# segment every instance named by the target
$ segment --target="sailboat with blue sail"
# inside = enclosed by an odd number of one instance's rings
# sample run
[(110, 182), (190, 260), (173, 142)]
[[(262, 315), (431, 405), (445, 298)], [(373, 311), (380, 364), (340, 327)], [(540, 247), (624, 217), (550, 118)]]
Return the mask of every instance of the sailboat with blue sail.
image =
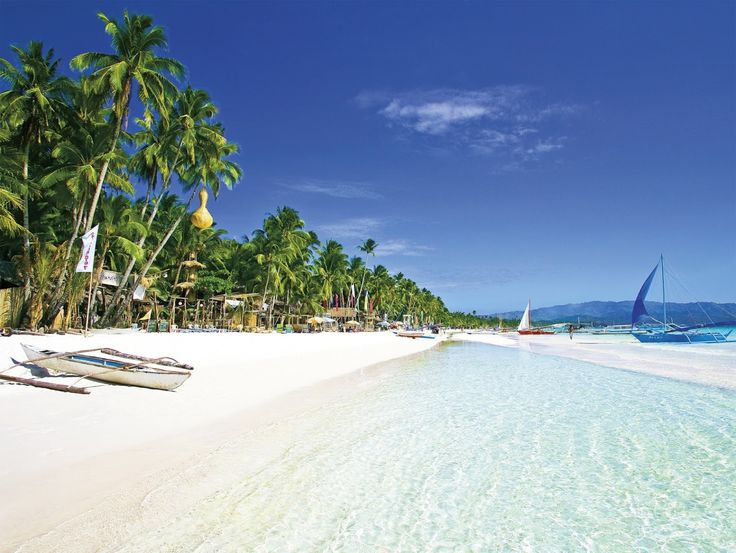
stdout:
[[(643, 284), (634, 303), (631, 322), (632, 333), (640, 342), (647, 343), (720, 343), (736, 341), (736, 337), (730, 338), (736, 326), (736, 320), (703, 323), (689, 326), (680, 326), (667, 321), (667, 308), (665, 290), (665, 276), (663, 255)], [(649, 314), (644, 303), (658, 269), (661, 269), (662, 288), (663, 321), (658, 321)], [(646, 320), (651, 321), (645, 325), (641, 323)]]

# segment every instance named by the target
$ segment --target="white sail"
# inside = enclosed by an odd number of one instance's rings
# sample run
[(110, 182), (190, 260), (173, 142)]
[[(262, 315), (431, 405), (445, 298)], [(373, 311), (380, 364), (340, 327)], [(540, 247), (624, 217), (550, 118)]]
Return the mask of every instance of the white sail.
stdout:
[(530, 319), (530, 301), (529, 301), (524, 312), (517, 330), (528, 330), (531, 328)]

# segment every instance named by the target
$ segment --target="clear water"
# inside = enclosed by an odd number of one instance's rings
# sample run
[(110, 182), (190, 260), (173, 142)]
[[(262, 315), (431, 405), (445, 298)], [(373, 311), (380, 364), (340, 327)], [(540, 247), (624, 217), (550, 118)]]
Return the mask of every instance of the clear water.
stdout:
[(449, 344), (381, 372), (364, 390), (244, 437), (234, 450), (242, 457), (261, 455), (263, 443), (279, 444), (266, 463), (230, 473), (227, 485), (157, 529), (127, 542), (122, 551), (384, 552), (591, 551), (736, 551), (736, 393), (577, 362), (477, 344)]

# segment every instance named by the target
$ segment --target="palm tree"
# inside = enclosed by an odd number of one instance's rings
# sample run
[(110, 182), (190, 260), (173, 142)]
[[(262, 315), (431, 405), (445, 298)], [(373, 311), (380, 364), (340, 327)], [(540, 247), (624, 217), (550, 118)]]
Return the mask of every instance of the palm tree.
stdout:
[[(151, 107), (166, 119), (169, 108), (177, 89), (165, 74), (180, 78), (184, 73), (183, 65), (174, 59), (157, 56), (153, 49), (168, 47), (163, 28), (153, 25), (152, 17), (142, 15), (129, 15), (126, 10), (121, 24), (102, 13), (97, 14), (105, 25), (105, 31), (110, 35), (115, 54), (89, 52), (78, 55), (71, 60), (70, 67), (82, 71), (92, 69), (91, 84), (95, 92), (112, 94), (112, 111), (109, 124), (113, 130), (109, 151), (113, 152), (117, 146), (118, 139), (128, 116), (134, 83), (138, 84), (138, 97), (145, 107), (144, 118), (151, 118)], [(99, 172), (97, 184), (90, 204), (85, 231), (91, 228), (100, 194), (110, 165), (104, 161)]]
[[(222, 126), (208, 122), (217, 113), (217, 109), (205, 91), (188, 87), (178, 95), (171, 116), (166, 120), (160, 117), (155, 125), (150, 121), (139, 121), (144, 130), (134, 136), (135, 142), (142, 147), (131, 159), (131, 169), (146, 180), (148, 191), (141, 213), (145, 214), (148, 203), (148, 196), (153, 192), (159, 173), (163, 178), (160, 193), (154, 201), (146, 225), (149, 230), (157, 214), (161, 200), (168, 191), (172, 175), (184, 172), (187, 165), (191, 168), (197, 163), (196, 152), (197, 148), (205, 148), (209, 143), (209, 150), (226, 145)], [(136, 263), (135, 259), (131, 258), (123, 274), (120, 286), (116, 291), (111, 302), (111, 308), (116, 306), (125, 290)], [(138, 247), (143, 247), (147, 236), (143, 234), (138, 242)], [(112, 315), (109, 308), (103, 317), (103, 321), (108, 321)]]
[(26, 50), (15, 46), (11, 46), (20, 62), (20, 70), (5, 59), (0, 58), (0, 79), (6, 80), (10, 85), (10, 89), (0, 93), (0, 117), (6, 121), (11, 132), (16, 135), (16, 141), (22, 156), (21, 179), (21, 186), (24, 235), (23, 239), (24, 279), (24, 297), (27, 302), (31, 291), (29, 198), (30, 191), (29, 174), (30, 152), (32, 144), (40, 144), (46, 131), (53, 125), (53, 119), (58, 116), (63, 92), (68, 86), (68, 79), (56, 75), (59, 60), (54, 60), (54, 50), (50, 48), (44, 56), (42, 42), (31, 41)]
[(110, 195), (102, 194), (100, 202), (100, 227), (97, 242), (98, 260), (93, 279), (94, 285), (92, 296), (93, 300), (91, 312), (94, 313), (94, 308), (97, 290), (99, 286), (99, 279), (103, 268), (107, 266), (114, 270), (116, 266), (116, 257), (133, 257), (140, 260), (144, 253), (134, 240), (136, 236), (146, 233), (146, 227), (140, 220), (139, 215), (127, 197), (120, 195)]
[[(194, 163), (187, 166), (183, 171), (182, 178), (185, 188), (192, 191), (185, 206), (187, 210), (195, 194), (200, 188), (205, 187), (209, 189), (215, 198), (217, 198), (221, 184), (230, 189), (240, 180), (242, 173), (239, 165), (225, 158), (238, 152), (238, 146), (232, 143), (223, 143), (217, 144), (200, 142), (196, 151), (197, 155)], [(174, 220), (169, 228), (142, 268), (140, 274), (133, 285), (127, 290), (126, 299), (121, 305), (129, 304), (132, 299), (134, 292), (140, 284), (178, 226), (184, 218), (186, 210), (179, 217)], [(102, 325), (106, 322), (103, 317)], [(107, 316), (112, 311), (108, 310)]]
[(298, 280), (298, 265), (307, 263), (310, 253), (310, 249), (316, 241), (316, 236), (304, 230), (304, 222), (293, 208), (286, 207), (278, 208), (275, 215), (269, 215), (263, 223), (263, 229), (257, 229), (248, 245), (249, 249), (254, 252), (254, 261), (259, 265), (265, 267), (265, 278), (261, 276), (263, 282), (263, 298), (265, 302), (272, 291), (271, 299), (267, 301), (269, 305), (269, 326), (276, 298), (285, 291), (285, 283), (291, 284), (290, 291)]
[(329, 240), (319, 252), (314, 265), (316, 273), (322, 279), (321, 294), (323, 300), (329, 301), (335, 292), (341, 292), (345, 283), (345, 277), (347, 272), (348, 262), (348, 256), (344, 253), (342, 245), (333, 240)]
[[(358, 248), (361, 251), (365, 253), (365, 265), (367, 268), (368, 259), (368, 255), (372, 255), (375, 256), (375, 251), (378, 245), (373, 239), (369, 238), (361, 244)], [(363, 291), (365, 282), (366, 272), (364, 272), (361, 280), (360, 289), (358, 295), (358, 311), (359, 309), (360, 299)]]
[[(72, 215), (74, 222), (72, 237), (77, 237), (84, 215), (84, 206), (98, 180), (98, 168), (103, 162), (112, 168), (106, 179), (109, 185), (118, 190), (131, 194), (134, 190), (132, 184), (123, 176), (118, 175), (115, 169), (123, 167), (128, 158), (119, 146), (112, 152), (108, 151), (111, 131), (107, 125), (79, 125), (67, 131), (68, 137), (53, 149), (52, 156), (60, 165), (40, 180), (44, 186), (62, 185), (74, 200), (72, 210)], [(64, 302), (65, 283), (68, 275), (70, 255), (74, 244), (69, 242), (64, 252), (64, 268), (59, 274), (57, 284), (47, 306), (45, 321), (49, 322), (54, 318)]]

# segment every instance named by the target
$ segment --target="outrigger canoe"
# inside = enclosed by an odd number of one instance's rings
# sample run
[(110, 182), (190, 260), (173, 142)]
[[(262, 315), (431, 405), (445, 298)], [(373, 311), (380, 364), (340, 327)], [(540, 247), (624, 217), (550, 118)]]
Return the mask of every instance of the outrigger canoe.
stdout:
[(396, 333), (396, 336), (416, 339), (417, 338), (425, 338), (434, 339), (434, 336), (425, 335), (423, 331), (401, 331)]
[(112, 383), (164, 390), (173, 390), (181, 385), (191, 374), (192, 367), (178, 362), (170, 358), (151, 359), (128, 354), (105, 348), (98, 349), (99, 354), (92, 355), (85, 352), (60, 353), (25, 344), (21, 344), (29, 361), (52, 372), (72, 374)]

